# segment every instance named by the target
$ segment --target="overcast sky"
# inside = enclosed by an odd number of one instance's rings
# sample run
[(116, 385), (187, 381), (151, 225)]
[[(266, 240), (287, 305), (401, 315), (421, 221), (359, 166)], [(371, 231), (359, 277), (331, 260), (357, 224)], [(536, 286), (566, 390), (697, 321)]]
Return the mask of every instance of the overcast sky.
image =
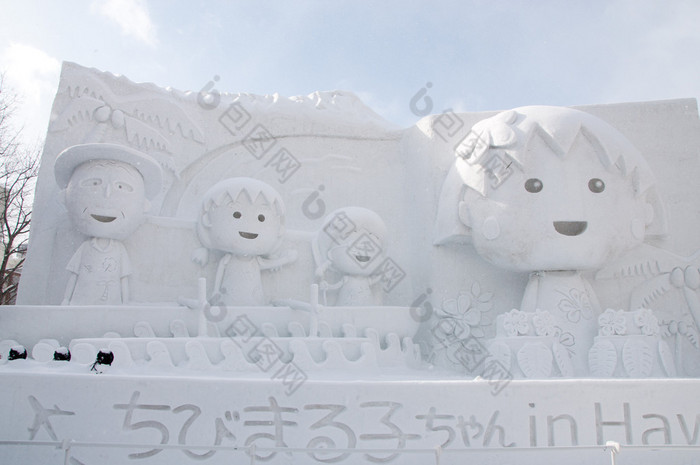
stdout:
[(428, 108), (424, 98), (411, 107), (411, 99), (423, 88), (435, 114), (449, 108), (459, 111), (499, 110), (530, 104), (572, 105), (696, 97), (700, 96), (700, 0), (592, 0), (352, 1), (308, 0), (265, 1), (82, 0), (0, 0), (0, 70), (5, 71), (6, 83), (24, 97), (19, 117), (28, 138), (43, 137), (63, 60), (125, 76), (136, 82), (150, 82), (183, 90), (199, 90), (217, 75), (216, 90), (290, 96), (337, 89), (352, 91), (379, 114), (399, 126), (413, 125)]

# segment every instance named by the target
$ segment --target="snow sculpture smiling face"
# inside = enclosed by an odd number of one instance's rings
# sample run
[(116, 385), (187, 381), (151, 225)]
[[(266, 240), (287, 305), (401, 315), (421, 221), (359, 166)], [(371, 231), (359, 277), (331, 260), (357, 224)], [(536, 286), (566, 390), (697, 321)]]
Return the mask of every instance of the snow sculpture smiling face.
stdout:
[(466, 187), (459, 203), (459, 219), (471, 229), (471, 239), (479, 254), (498, 266), (523, 271), (572, 270), (596, 269), (619, 254), (641, 243), (646, 235), (658, 230), (663, 214), (651, 186), (651, 176), (644, 160), (624, 136), (606, 123), (588, 114), (571, 109), (551, 107), (526, 107), (503, 113), (478, 123), (457, 149), (456, 167)]
[(324, 272), (328, 267), (344, 275), (355, 276), (369, 276), (373, 274), (386, 253), (387, 229), (382, 219), (373, 211), (360, 207), (345, 207), (334, 211), (328, 215), (321, 230), (315, 239), (314, 246), (317, 263)]
[(93, 160), (81, 164), (74, 171), (66, 188), (65, 201), (71, 220), (80, 232), (92, 237), (122, 240), (129, 236), (141, 223), (149, 204), (146, 199), (144, 179), (137, 169), (125, 162), (109, 160)]
[(59, 154), (55, 161), (54, 172), (57, 183), (62, 190), (63, 200), (74, 225), (81, 233), (97, 238), (122, 240), (128, 237), (141, 223), (150, 206), (149, 200), (157, 196), (161, 189), (162, 173), (159, 164), (148, 155), (125, 146), (105, 143), (95, 143), (71, 146)]
[(270, 254), (279, 245), (284, 229), (284, 210), (281, 198), (275, 190), (263, 182), (249, 178), (232, 178), (221, 182), (212, 187), (204, 196), (203, 208), (198, 225), (198, 233), (202, 242), (207, 248), (230, 253), (240, 256), (256, 256)]

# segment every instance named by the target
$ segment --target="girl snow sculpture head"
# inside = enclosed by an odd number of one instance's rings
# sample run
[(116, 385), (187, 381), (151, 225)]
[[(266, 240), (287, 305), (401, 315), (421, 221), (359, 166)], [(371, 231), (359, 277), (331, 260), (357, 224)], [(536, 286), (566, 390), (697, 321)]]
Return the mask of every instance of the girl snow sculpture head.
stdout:
[(335, 211), (328, 215), (321, 230), (317, 235), (313, 245), (314, 253), (317, 264), (317, 275), (322, 276), (329, 268), (343, 275), (370, 276), (380, 263), (386, 251), (387, 233), (386, 227), (382, 219), (373, 211), (359, 207), (345, 207)]
[[(372, 288), (382, 278), (376, 273), (386, 254), (387, 240), (387, 231), (383, 220), (373, 211), (359, 207), (344, 207), (333, 212), (326, 218), (312, 245), (315, 260), (317, 264), (316, 278), (320, 280), (321, 289), (325, 298), (326, 290), (338, 290), (335, 306), (358, 306), (381, 305), (382, 297)], [(341, 278), (335, 283), (331, 284), (326, 281), (327, 271)]]
[(224, 180), (211, 187), (204, 196), (197, 226), (198, 235), (202, 244), (208, 249), (217, 250), (239, 256), (259, 256), (271, 254), (280, 244), (284, 231), (284, 205), (279, 193), (266, 183), (251, 178), (239, 177)]
[(654, 180), (643, 157), (621, 133), (605, 122), (589, 114), (568, 108), (533, 106), (504, 112), (477, 123), (457, 148), (455, 165), (443, 188), (438, 223), (444, 225), (455, 212), (459, 220), (458, 229), (450, 232), (469, 235), (479, 255), (498, 266), (521, 271), (578, 270), (596, 269), (611, 259), (639, 244), (648, 236), (664, 234), (665, 228), (664, 214), (653, 185)]

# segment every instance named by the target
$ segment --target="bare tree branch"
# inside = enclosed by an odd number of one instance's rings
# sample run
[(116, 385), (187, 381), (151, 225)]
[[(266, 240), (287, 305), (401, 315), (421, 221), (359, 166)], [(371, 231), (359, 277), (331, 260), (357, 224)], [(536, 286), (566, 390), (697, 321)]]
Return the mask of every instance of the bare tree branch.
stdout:
[(0, 73), (0, 237), (2, 241), (2, 256), (0, 260), (0, 305), (14, 304), (25, 254), (32, 212), (32, 198), (39, 165), (38, 150), (24, 147), (20, 141), (21, 130), (12, 129), (11, 120), (18, 101), (16, 95), (8, 91), (3, 84), (3, 77)]

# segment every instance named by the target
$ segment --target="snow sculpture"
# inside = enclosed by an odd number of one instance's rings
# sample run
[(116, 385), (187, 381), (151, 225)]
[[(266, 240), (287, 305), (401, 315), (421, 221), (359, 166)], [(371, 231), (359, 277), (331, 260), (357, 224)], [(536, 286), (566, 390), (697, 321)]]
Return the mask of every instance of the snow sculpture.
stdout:
[[(424, 464), (427, 455), (463, 462), (476, 454), (499, 464), (512, 456), (523, 463), (600, 461), (606, 444), (622, 443), (625, 460), (643, 465), (657, 462), (660, 448), (670, 464), (692, 462), (698, 427), (700, 276), (697, 248), (700, 127), (695, 100), (590, 106), (584, 110), (615, 127), (644, 152), (669, 215), (670, 235), (662, 243), (652, 238), (664, 232), (664, 218), (647, 165), (622, 136), (592, 116), (566, 109), (526, 108), (500, 114), (446, 112), (427, 116), (409, 128), (392, 127), (350, 93), (330, 91), (295, 97), (218, 92), (209, 85), (200, 94), (133, 83), (122, 77), (65, 63), (49, 127), (37, 187), (31, 239), (17, 306), (0, 309), (0, 411), (4, 416), (0, 439), (16, 446), (0, 448), (0, 463), (123, 463), (130, 460), (158, 464), (206, 459), (212, 463), (272, 462)], [(107, 229), (112, 242), (123, 244), (132, 264), (128, 293), (121, 291), (121, 272), (112, 293), (131, 305), (59, 306), (66, 288), (65, 265), (86, 238), (102, 245), (107, 234), (79, 224)], [(89, 209), (73, 200), (74, 227), (59, 203), (59, 190), (86, 173), (101, 172), (104, 163), (110, 173), (128, 173), (143, 198), (121, 215)], [(93, 153), (69, 168), (56, 167), (66, 178), (57, 185), (53, 167), (64, 148), (105, 141), (147, 153), (162, 169), (162, 186), (152, 198), (146, 164)], [(430, 244), (437, 210), (441, 231), (472, 240), (474, 246)], [(204, 244), (211, 259), (205, 268), (192, 262), (191, 252)], [(143, 214), (145, 198), (152, 204), (142, 225), (118, 226)], [(181, 296), (194, 296), (196, 312), (174, 303)], [(211, 202), (202, 207), (202, 195), (224, 179), (222, 191), (209, 192)], [(82, 290), (81, 277), (75, 277), (73, 303)], [(609, 379), (562, 380), (582, 374)], [(283, 267), (276, 273), (263, 271), (274, 262)], [(325, 280), (326, 303), (317, 292)]]
[[(376, 274), (378, 266), (386, 254), (387, 236), (386, 226), (380, 217), (373, 211), (359, 207), (346, 207), (336, 210), (327, 216), (313, 243), (314, 258), (317, 264), (316, 277), (320, 282), (320, 288), (324, 296), (324, 303), (327, 303), (327, 291), (337, 291), (336, 306), (366, 306), (382, 304), (382, 296), (372, 289), (381, 277)], [(326, 280), (328, 273), (340, 275), (340, 279), (334, 283), (330, 283)]]
[(582, 272), (601, 268), (606, 263), (642, 243), (647, 235), (661, 235), (665, 229), (664, 214), (654, 188), (654, 180), (642, 156), (623, 135), (606, 123), (584, 112), (564, 108), (533, 106), (504, 112), (475, 124), (469, 133), (456, 148), (455, 168), (459, 185), (444, 184), (438, 223), (445, 224), (447, 216), (456, 214), (462, 227), (461, 232), (469, 236), (477, 252), (485, 259), (500, 267), (531, 273), (520, 308), (523, 312), (548, 311), (560, 321), (556, 332), (561, 341), (566, 340), (577, 376), (586, 373), (588, 351), (598, 330), (597, 319), (600, 309), (597, 298)]
[(160, 191), (161, 173), (159, 165), (147, 155), (124, 146), (112, 144), (85, 144), (69, 147), (57, 157), (54, 170), (57, 183), (63, 190), (64, 202), (71, 220), (78, 231), (90, 237), (77, 250), (68, 264), (66, 269), (71, 272), (62, 305), (88, 305), (123, 304), (129, 301), (128, 277), (131, 272), (129, 258), (125, 247), (121, 242), (138, 228), (150, 206), (149, 201)]
[(265, 301), (260, 271), (278, 268), (296, 259), (296, 252), (290, 251), (272, 258), (280, 245), (284, 232), (284, 204), (278, 192), (265, 183), (251, 178), (239, 177), (224, 180), (211, 187), (204, 195), (197, 225), (197, 232), (200, 240), (207, 249), (226, 254), (219, 260), (214, 283), (214, 293), (212, 300), (228, 305), (263, 305)]

